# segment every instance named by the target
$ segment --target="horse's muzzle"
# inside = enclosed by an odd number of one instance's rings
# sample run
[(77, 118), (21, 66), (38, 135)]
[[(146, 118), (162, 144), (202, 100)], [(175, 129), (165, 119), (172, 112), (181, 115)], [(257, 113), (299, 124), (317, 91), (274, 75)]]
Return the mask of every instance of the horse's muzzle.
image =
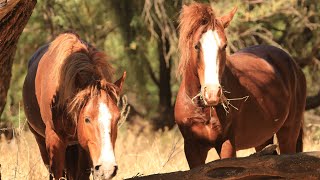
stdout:
[(202, 94), (204, 102), (206, 106), (213, 106), (217, 105), (220, 101), (220, 98), (222, 93), (221, 86), (219, 85), (207, 85), (202, 88)]
[(108, 165), (110, 166), (102, 165), (97, 165), (94, 167), (93, 174), (94, 180), (109, 180), (113, 178), (117, 174), (118, 166), (116, 165)]

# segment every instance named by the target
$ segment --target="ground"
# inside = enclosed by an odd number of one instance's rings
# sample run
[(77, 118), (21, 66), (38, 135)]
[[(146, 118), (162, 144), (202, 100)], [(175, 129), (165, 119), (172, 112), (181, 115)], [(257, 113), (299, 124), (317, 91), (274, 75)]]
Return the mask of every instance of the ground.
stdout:
[[(116, 156), (119, 167), (118, 175), (114, 179), (118, 180), (131, 177), (184, 170), (188, 169), (187, 161), (186, 161), (183, 150), (183, 139), (177, 127), (172, 130), (161, 132), (151, 132), (149, 125), (143, 126), (140, 125), (132, 128), (127, 127), (128, 123), (124, 125), (120, 127), (116, 147)], [(49, 174), (46, 168), (43, 164), (37, 145), (33, 136), (29, 131), (22, 131), (18, 139), (14, 140), (9, 143), (5, 142), (2, 137), (2, 142), (0, 142), (0, 170), (3, 180), (11, 179), (26, 180), (33, 180), (48, 179)], [(312, 134), (306, 132), (304, 140), (304, 151), (313, 151), (320, 150), (320, 144), (312, 140)], [(254, 153), (254, 149), (250, 149), (237, 152), (238, 156), (245, 156)], [(214, 149), (210, 151), (207, 161), (208, 162), (218, 158)]]

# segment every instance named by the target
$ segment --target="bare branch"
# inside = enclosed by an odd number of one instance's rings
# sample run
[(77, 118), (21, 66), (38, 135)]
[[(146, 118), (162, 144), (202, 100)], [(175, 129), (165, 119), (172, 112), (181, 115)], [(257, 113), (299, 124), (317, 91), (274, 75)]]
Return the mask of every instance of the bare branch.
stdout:
[[(154, 37), (159, 40), (162, 41), (162, 52), (164, 56), (166, 63), (167, 66), (169, 66), (169, 61), (171, 58), (176, 52), (176, 48), (175, 44), (177, 44), (178, 40), (178, 38), (176, 28), (173, 22), (169, 16), (168, 16), (164, 0), (145, 0), (144, 8), (143, 9), (142, 16), (152, 37)], [(170, 46), (166, 46), (166, 44), (170, 44)]]
[(160, 87), (160, 82), (159, 81), (155, 75), (155, 74), (151, 66), (150, 62), (146, 59), (145, 60), (146, 64), (147, 70), (152, 80), (157, 86), (159, 89)]

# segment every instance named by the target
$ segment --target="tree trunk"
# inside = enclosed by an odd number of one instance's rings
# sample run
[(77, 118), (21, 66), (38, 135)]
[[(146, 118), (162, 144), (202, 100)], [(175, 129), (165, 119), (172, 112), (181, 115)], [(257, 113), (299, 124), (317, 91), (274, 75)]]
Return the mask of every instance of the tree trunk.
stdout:
[(16, 45), (21, 34), (31, 15), (36, 3), (36, 0), (11, 0), (6, 3), (2, 3), (0, 9), (0, 69), (0, 117), (4, 109), (6, 102), (7, 93), (9, 88), (10, 83), (12, 66), (15, 53), (16, 49)]
[(159, 62), (159, 67), (160, 71), (159, 78), (160, 76), (159, 93), (159, 117), (156, 118), (155, 128), (158, 129), (163, 129), (167, 126), (170, 130), (174, 125), (173, 107), (171, 102), (172, 96), (170, 80), (171, 81), (171, 61), (170, 59), (167, 65), (165, 58), (165, 54), (163, 51), (163, 46), (166, 46), (165, 50), (169, 50), (170, 43), (169, 45), (168, 41), (164, 42), (163, 42), (160, 37), (158, 42)]
[(301, 153), (289, 155), (252, 155), (248, 157), (240, 158), (235, 158), (219, 160), (211, 162), (203, 166), (187, 171), (182, 171), (163, 174), (159, 174), (142, 177), (136, 177), (131, 179), (146, 180), (156, 180), (160, 179), (181, 180), (195, 179), (200, 180), (210, 180), (215, 179), (220, 180), (239, 180), (268, 179), (294, 179), (299, 180), (304, 179), (313, 180), (320, 179), (320, 171), (319, 167), (320, 161), (320, 152), (304, 152), (306, 153)]
[[(169, 50), (170, 45), (167, 40), (165, 43), (160, 37), (158, 41), (159, 65), (159, 80), (155, 74), (150, 65), (146, 65), (150, 76), (153, 81), (158, 88), (159, 92), (159, 100), (158, 109), (159, 115), (154, 118), (154, 123), (155, 129), (162, 129), (167, 126), (167, 127), (171, 128), (174, 126), (173, 113), (173, 108), (171, 100), (172, 99), (171, 84), (170, 85), (171, 77), (171, 60), (167, 65), (165, 58), (164, 51), (163, 47), (167, 47), (164, 49)], [(139, 36), (141, 32), (131, 27), (130, 24), (133, 17), (139, 12), (138, 7), (143, 7), (144, 1), (133, 1), (127, 2), (116, 0), (109, 1), (110, 2), (116, 14), (119, 14), (118, 18), (118, 22), (125, 40), (125, 45), (130, 56), (132, 60), (139, 58), (145, 58), (144, 56), (138, 58), (138, 54), (137, 50), (132, 50), (129, 48), (132, 41), (135, 40), (136, 36)], [(157, 34), (161, 37), (161, 31), (157, 28)], [(148, 63), (147, 60), (146, 58), (144, 62)]]

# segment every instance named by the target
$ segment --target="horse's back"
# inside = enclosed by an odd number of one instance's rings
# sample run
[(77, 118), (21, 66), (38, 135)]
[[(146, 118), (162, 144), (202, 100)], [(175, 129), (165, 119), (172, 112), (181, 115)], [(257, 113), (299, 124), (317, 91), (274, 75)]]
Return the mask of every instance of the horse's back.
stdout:
[[(256, 61), (248, 64), (252, 64), (259, 63), (258, 60), (266, 61), (266, 64), (273, 69), (275, 76), (279, 78), (286, 84), (286, 88), (294, 93), (303, 94), (306, 88), (306, 82), (304, 74), (300, 68), (290, 55), (283, 50), (279, 48), (273, 46), (265, 45), (256, 45), (258, 46), (253, 46), (243, 49), (233, 55), (244, 54), (248, 54), (245, 56), (256, 56), (255, 60)], [(241, 63), (244, 58), (237, 58), (237, 61)], [(267, 68), (262, 66), (261, 69)]]
[[(248, 148), (247, 145), (252, 147), (257, 145), (256, 142), (261, 143), (269, 138), (281, 128), (284, 124), (293, 123), (300, 125), (305, 103), (305, 97), (306, 89), (305, 78), (301, 70), (291, 57), (284, 51), (276, 47), (263, 45), (246, 48), (230, 56), (230, 60), (228, 66), (233, 74), (238, 78), (240, 86), (242, 86), (249, 98), (241, 111), (241, 116), (236, 117), (238, 120), (237, 129), (239, 135), (237, 136), (239, 149)], [(252, 132), (248, 132), (247, 128), (252, 126), (259, 133), (252, 137)], [(252, 144), (249, 143), (248, 138), (252, 138)]]

